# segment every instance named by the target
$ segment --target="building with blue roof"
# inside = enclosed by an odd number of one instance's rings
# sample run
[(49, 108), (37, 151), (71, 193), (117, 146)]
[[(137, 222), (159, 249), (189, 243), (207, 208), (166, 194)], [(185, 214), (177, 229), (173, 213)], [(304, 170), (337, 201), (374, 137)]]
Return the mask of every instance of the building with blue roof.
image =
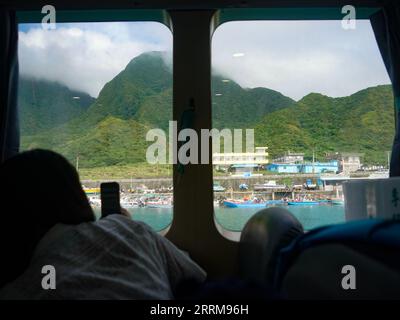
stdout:
[(277, 163), (271, 163), (266, 166), (266, 170), (273, 172), (280, 173), (321, 173), (330, 172), (337, 173), (339, 170), (339, 166), (338, 161), (334, 160), (335, 161), (326, 162), (304, 163), (299, 164)]

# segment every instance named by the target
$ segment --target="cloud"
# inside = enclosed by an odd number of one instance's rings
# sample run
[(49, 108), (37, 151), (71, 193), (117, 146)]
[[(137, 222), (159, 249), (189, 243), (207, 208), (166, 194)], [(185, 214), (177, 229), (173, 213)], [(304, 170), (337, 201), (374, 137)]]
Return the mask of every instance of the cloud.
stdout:
[[(379, 52), (369, 21), (357, 21), (356, 30), (342, 30), (340, 21), (244, 21), (225, 23), (218, 28), (212, 37), (212, 61), (215, 72), (231, 78), (244, 87), (267, 87), (278, 91), (297, 100), (311, 92), (318, 92), (332, 97), (345, 96), (367, 87), (390, 82)], [(160, 23), (150, 22), (115, 22), (111, 23), (86, 23), (58, 24), (56, 30), (43, 31), (39, 25), (20, 26), (19, 52), (21, 73), (63, 83), (72, 89), (82, 90), (96, 97), (103, 86), (125, 68), (129, 61), (136, 56), (147, 51), (172, 51), (172, 35), (169, 29)], [(244, 56), (234, 57), (233, 53), (244, 53)]]
[[(212, 56), (213, 66), (217, 73), (230, 77), (244, 87), (266, 87), (276, 90), (297, 100), (311, 92), (318, 92), (332, 97), (345, 96), (370, 86), (390, 83), (388, 76), (381, 57), (369, 21), (357, 21), (356, 30), (345, 30), (341, 28), (341, 21), (258, 21), (246, 22), (242, 21), (223, 24), (214, 32), (212, 47)], [(232, 55), (238, 52), (244, 53), (244, 57), (236, 58)]]
[(103, 86), (125, 68), (131, 59), (146, 51), (170, 51), (172, 47), (172, 33), (162, 24), (152, 22), (142, 23), (130, 23), (100, 23), (58, 24), (55, 30), (43, 30), (39, 25), (19, 32), (19, 57), (21, 74), (34, 76), (38, 78), (61, 82), (70, 88), (86, 92), (96, 97)]

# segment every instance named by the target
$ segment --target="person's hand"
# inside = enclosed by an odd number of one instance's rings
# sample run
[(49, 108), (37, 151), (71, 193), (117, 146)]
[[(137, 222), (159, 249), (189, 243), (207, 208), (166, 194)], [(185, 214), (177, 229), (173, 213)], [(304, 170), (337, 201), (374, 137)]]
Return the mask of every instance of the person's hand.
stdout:
[(121, 214), (129, 218), (131, 218), (131, 213), (126, 209), (121, 207)]

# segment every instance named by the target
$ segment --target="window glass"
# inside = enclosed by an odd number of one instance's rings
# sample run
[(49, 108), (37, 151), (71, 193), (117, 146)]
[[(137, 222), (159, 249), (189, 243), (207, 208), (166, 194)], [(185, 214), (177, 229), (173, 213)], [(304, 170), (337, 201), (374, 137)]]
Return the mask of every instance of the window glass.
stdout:
[(164, 230), (172, 221), (172, 167), (166, 164), (152, 164), (147, 161), (146, 152), (152, 141), (146, 141), (147, 131), (157, 128), (167, 131), (172, 114), (172, 35), (169, 29), (161, 23), (149, 22), (109, 22), (105, 23), (56, 23), (56, 29), (44, 30), (41, 24), (19, 24), (19, 53), (20, 73), (18, 102), (20, 115), (21, 150), (40, 148), (53, 150), (65, 156), (78, 170), (82, 184), (98, 218), (100, 214), (100, 183), (104, 181), (116, 181), (120, 183), (121, 205), (130, 211), (133, 219), (145, 221), (156, 230)]
[[(234, 161), (214, 163), (214, 181), (222, 187), (214, 190), (216, 222), (227, 230), (240, 231), (249, 218), (260, 209), (271, 206), (284, 206), (300, 220), (306, 230), (319, 226), (344, 221), (342, 182), (350, 178), (388, 176), (388, 158), (394, 134), (393, 103), (392, 89), (369, 20), (356, 20), (356, 29), (343, 29), (341, 21), (239, 21), (222, 24), (215, 32), (212, 41), (212, 127), (218, 129), (243, 129), (242, 137), (234, 140), (234, 144), (244, 143), (235, 153), (243, 152)], [(253, 129), (255, 151), (246, 150), (245, 129)], [(255, 158), (253, 152), (264, 154)]]

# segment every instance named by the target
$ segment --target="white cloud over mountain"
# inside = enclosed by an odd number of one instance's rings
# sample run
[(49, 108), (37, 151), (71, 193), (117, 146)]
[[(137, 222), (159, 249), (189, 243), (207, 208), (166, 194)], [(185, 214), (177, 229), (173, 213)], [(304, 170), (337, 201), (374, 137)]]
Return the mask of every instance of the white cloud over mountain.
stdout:
[[(262, 86), (276, 90), (295, 99), (299, 99), (310, 92), (317, 92), (335, 97), (348, 95), (370, 86), (389, 83), (389, 79), (378, 50), (369, 21), (358, 21), (356, 30), (342, 30), (340, 21), (276, 21), (260, 22), (234, 22), (221, 25), (214, 34), (212, 45), (213, 53), (213, 67), (217, 72), (230, 77), (244, 87), (255, 87)], [(58, 24), (56, 30), (43, 31), (39, 25), (22, 27), (19, 35), (20, 73), (65, 83), (70, 88), (84, 91), (96, 97), (103, 86), (122, 70), (131, 59), (145, 51), (172, 51), (172, 35), (168, 28), (158, 23), (150, 22), (124, 22), (119, 23), (96, 23)], [(235, 53), (244, 53), (234, 58)]]
[(86, 92), (96, 97), (103, 86), (125, 68), (131, 59), (147, 51), (170, 51), (172, 46), (172, 36), (168, 28), (159, 23), (112, 23), (58, 24), (56, 30), (44, 30), (38, 26), (19, 32), (19, 58), (21, 74), (32, 75), (36, 77), (60, 82), (71, 88)]

